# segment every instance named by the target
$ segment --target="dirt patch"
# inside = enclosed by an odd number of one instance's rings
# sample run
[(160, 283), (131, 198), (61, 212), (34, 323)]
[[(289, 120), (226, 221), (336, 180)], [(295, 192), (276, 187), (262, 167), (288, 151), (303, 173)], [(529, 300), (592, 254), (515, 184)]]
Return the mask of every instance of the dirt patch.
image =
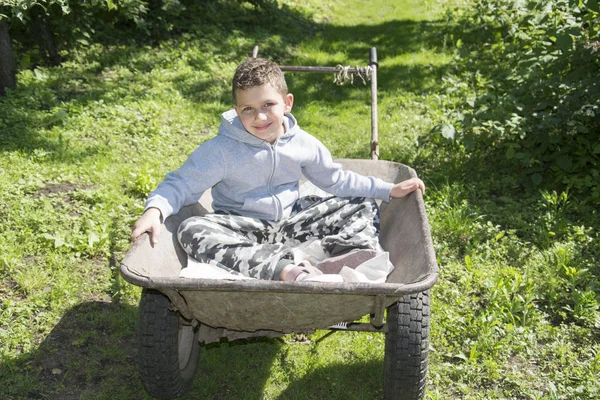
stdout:
[(0, 287), (0, 299), (11, 298), (17, 300), (24, 300), (26, 299), (22, 292), (19, 290), (19, 286), (16, 281), (12, 280), (3, 279), (3, 281)]
[(509, 360), (508, 367), (508, 371), (516, 376), (527, 376), (531, 378), (527, 380), (532, 383), (531, 388), (537, 391), (541, 395), (547, 393), (547, 388), (544, 384), (543, 386), (535, 383), (540, 381), (533, 378), (539, 376), (543, 374), (538, 364), (534, 361), (524, 358), (519, 355), (513, 355)]
[(76, 184), (68, 183), (49, 183), (39, 190), (39, 194), (50, 197), (50, 196), (58, 194), (72, 192), (80, 188), (81, 186)]
[(92, 185), (73, 184), (73, 183), (64, 182), (62, 183), (46, 183), (44, 187), (40, 188), (37, 192), (38, 199), (44, 198), (48, 198), (53, 200), (56, 207), (72, 217), (79, 217), (82, 215), (82, 211), (78, 209), (77, 202), (78, 192), (92, 188)]

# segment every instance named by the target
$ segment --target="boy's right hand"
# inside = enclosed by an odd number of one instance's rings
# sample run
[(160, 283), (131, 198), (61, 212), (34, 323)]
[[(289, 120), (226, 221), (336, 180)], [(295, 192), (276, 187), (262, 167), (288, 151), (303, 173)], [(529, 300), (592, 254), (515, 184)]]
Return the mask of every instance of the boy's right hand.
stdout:
[(141, 235), (146, 232), (149, 232), (151, 237), (151, 242), (154, 246), (158, 243), (158, 239), (160, 234), (161, 226), (161, 211), (156, 208), (148, 208), (143, 214), (135, 223), (132, 229), (131, 237), (134, 241)]
[(422, 194), (425, 194), (425, 186), (422, 180), (418, 178), (411, 178), (401, 182), (394, 185), (391, 190), (390, 195), (393, 198), (402, 198), (416, 190), (421, 190)]

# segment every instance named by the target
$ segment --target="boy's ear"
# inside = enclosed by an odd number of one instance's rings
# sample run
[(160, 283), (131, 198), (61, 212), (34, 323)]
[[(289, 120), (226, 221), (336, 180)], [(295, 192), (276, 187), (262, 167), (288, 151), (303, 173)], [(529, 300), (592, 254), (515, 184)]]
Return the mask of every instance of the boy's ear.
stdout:
[(240, 114), (238, 108), (236, 104), (235, 105), (234, 103), (233, 108), (235, 111), (238, 117), (240, 117)]
[(286, 114), (291, 112), (293, 104), (294, 98), (293, 94), (289, 93), (285, 96), (284, 102), (285, 101), (284, 113)]

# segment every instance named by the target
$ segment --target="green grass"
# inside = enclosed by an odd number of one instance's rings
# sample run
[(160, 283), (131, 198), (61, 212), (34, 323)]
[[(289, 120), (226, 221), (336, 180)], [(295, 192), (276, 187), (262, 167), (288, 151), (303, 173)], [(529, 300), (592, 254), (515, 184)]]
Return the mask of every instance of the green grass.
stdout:
[[(428, 186), (426, 200), (441, 276), (432, 290), (432, 324), (428, 399), (530, 399), (595, 398), (600, 392), (600, 346), (598, 209), (582, 208), (579, 200), (563, 192), (522, 191), (513, 176), (498, 176), (493, 166), (431, 129), (451, 120), (469, 93), (470, 82), (452, 67), (456, 49), (447, 46), (443, 1), (286, 1), (281, 11), (246, 7), (233, 14), (216, 6), (211, 14), (198, 14), (201, 23), (150, 46), (123, 40), (76, 50), (62, 67), (19, 72), (19, 88), (0, 102), (0, 399), (148, 399), (137, 376), (135, 356), (138, 289), (122, 281), (116, 269), (129, 244), (129, 229), (142, 210), (143, 200), (167, 171), (177, 167), (197, 144), (215, 135), (220, 113), (230, 105), (228, 82), (236, 65), (257, 43), (261, 54), (289, 65), (366, 65), (370, 46), (377, 46), (379, 57), (381, 158), (413, 165)], [(382, 398), (383, 335), (341, 332), (317, 344), (324, 332), (316, 332), (307, 343), (284, 344), (275, 340), (251, 340), (203, 347), (199, 371), (187, 399), (237, 399)], [(296, 98), (294, 113), (303, 127), (324, 142), (336, 157), (369, 157), (369, 90), (360, 83), (342, 87), (333, 85), (331, 76), (288, 74), (289, 85)]]

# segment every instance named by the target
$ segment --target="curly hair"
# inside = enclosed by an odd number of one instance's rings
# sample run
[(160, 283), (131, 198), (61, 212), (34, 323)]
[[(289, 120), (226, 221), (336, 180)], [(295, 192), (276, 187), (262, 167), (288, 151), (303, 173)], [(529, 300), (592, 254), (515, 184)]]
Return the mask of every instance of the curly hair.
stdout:
[(232, 87), (232, 93), (233, 101), (236, 102), (236, 90), (246, 90), (252, 87), (259, 86), (269, 83), (285, 97), (288, 91), (286, 82), (283, 73), (276, 62), (261, 58), (248, 58), (237, 67), (233, 78)]

